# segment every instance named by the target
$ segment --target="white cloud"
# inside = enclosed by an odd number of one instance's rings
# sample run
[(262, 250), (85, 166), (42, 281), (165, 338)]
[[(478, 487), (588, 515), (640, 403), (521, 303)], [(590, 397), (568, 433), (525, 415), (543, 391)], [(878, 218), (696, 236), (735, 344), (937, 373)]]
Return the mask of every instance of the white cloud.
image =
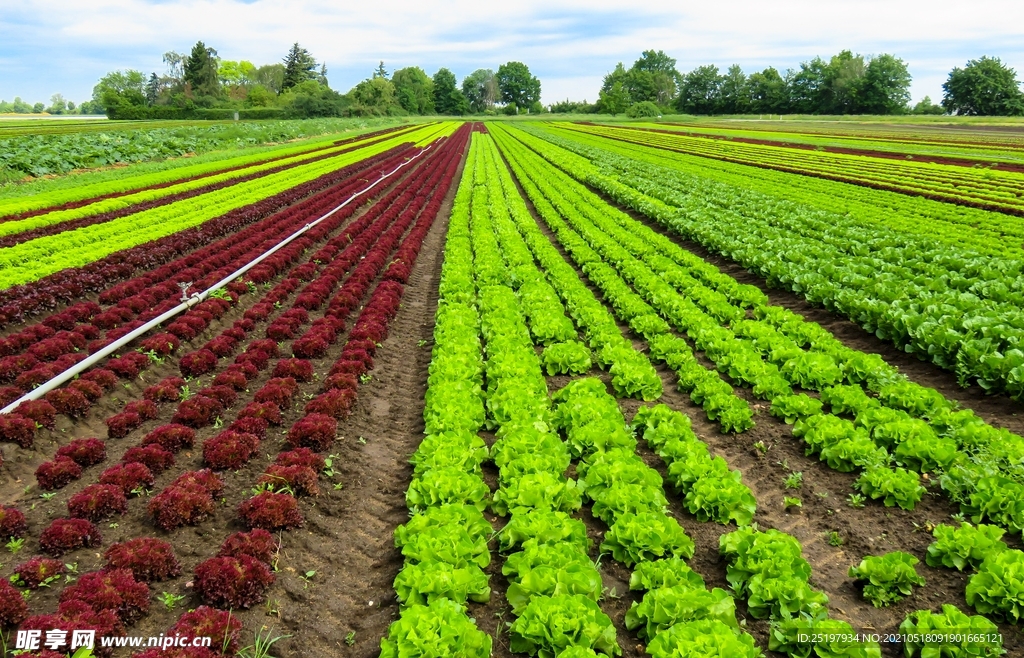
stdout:
[(477, 68), (494, 68), (508, 60), (525, 61), (542, 81), (544, 100), (596, 98), (600, 78), (620, 60), (629, 63), (644, 49), (662, 49), (677, 59), (682, 72), (704, 63), (739, 64), (748, 72), (771, 65), (783, 70), (818, 55), (827, 57), (845, 48), (865, 54), (891, 52), (907, 60), (914, 75), (913, 97), (941, 95), (940, 85), (951, 67), (984, 54), (998, 56), (1024, 74), (1024, 9), (1018, 0), (978, 0), (967, 6), (912, 0), (825, 1), (821, 0), (742, 0), (730, 2), (648, 2), (641, 5), (605, 0), (529, 0), (518, 2), (437, 1), (332, 2), (325, 0), (91, 0), (5, 0), (0, 22), (0, 98), (46, 99), (56, 91), (75, 99), (87, 99), (96, 80), (109, 70), (128, 68), (162, 71), (161, 53), (170, 50), (186, 51), (198, 39), (217, 49), (222, 57), (263, 63), (279, 61), (293, 41), (298, 41), (329, 67), (332, 85), (344, 91), (366, 76), (381, 58), (389, 68), (418, 64), (430, 73), (445, 65), (460, 78)]

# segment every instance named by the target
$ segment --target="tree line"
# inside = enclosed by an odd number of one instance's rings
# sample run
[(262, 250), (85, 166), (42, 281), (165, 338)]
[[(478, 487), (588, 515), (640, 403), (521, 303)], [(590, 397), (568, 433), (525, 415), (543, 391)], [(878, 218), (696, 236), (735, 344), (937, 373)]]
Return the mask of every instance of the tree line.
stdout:
[(152, 72), (148, 77), (138, 70), (116, 71), (105, 75), (94, 88), (93, 100), (112, 118), (172, 118), (178, 116), (207, 116), (215, 119), (225, 112), (236, 112), (247, 118), (408, 115), (540, 112), (540, 82), (522, 62), (507, 62), (495, 71), (481, 68), (463, 79), (461, 87), (452, 71), (443, 67), (430, 77), (421, 67), (408, 67), (389, 72), (382, 63), (366, 78), (344, 94), (330, 88), (326, 64), (317, 61), (309, 51), (296, 42), (280, 63), (257, 66), (248, 61), (221, 60), (216, 50), (199, 41), (187, 54), (171, 51), (162, 56), (167, 69), (162, 75)]
[(941, 105), (933, 103), (928, 96), (915, 105), (910, 105), (911, 76), (905, 61), (889, 53), (868, 57), (845, 50), (827, 60), (817, 57), (783, 73), (772, 67), (747, 75), (739, 65), (732, 65), (723, 74), (716, 65), (699, 66), (684, 75), (676, 69), (676, 60), (661, 51), (647, 50), (627, 69), (621, 62), (604, 77), (596, 105), (567, 102), (553, 106), (551, 110), (652, 116), (676, 112), (703, 115), (728, 114), (938, 114), (1015, 116), (1024, 114), (1024, 95), (1014, 72), (997, 58), (984, 57), (952, 70), (943, 86)]

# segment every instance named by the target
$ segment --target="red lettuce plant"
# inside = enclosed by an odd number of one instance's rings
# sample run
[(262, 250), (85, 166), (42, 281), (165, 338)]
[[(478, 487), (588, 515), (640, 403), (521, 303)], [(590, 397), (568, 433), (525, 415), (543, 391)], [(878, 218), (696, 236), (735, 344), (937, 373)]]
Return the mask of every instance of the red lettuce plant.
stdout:
[(279, 546), (271, 533), (261, 528), (257, 528), (247, 532), (239, 532), (231, 535), (225, 539), (217, 555), (222, 556), (236, 556), (246, 555), (254, 558), (270, 566), (274, 555), (279, 551)]
[(180, 341), (178, 337), (173, 334), (168, 332), (164, 332), (143, 340), (140, 344), (143, 350), (148, 352), (150, 351), (162, 356), (168, 356), (174, 353), (180, 346)]
[(262, 418), (251, 416), (241, 417), (234, 422), (227, 428), (238, 432), (251, 434), (255, 435), (261, 439), (265, 438), (269, 423)]
[(301, 466), (310, 468), (319, 473), (325, 467), (325, 459), (308, 448), (302, 447), (279, 453), (274, 463), (284, 466)]
[(175, 453), (183, 449), (194, 445), (195, 437), (195, 430), (179, 424), (169, 424), (157, 427), (146, 435), (140, 445), (157, 445), (170, 452)]
[(212, 382), (214, 386), (228, 386), (237, 391), (244, 391), (248, 386), (248, 381), (244, 373), (238, 370), (229, 370), (217, 374)]
[(45, 400), (29, 400), (20, 404), (15, 410), (19, 415), (29, 419), (48, 429), (53, 429), (57, 412), (53, 405)]
[(51, 404), (57, 412), (70, 417), (78, 417), (84, 415), (90, 409), (90, 402), (82, 392), (71, 388), (64, 388), (50, 391), (45, 396), (45, 400)]
[(100, 463), (106, 459), (106, 446), (104, 442), (97, 438), (75, 439), (67, 445), (58, 449), (56, 453), (56, 457), (66, 457), (71, 459), (84, 468)]
[(325, 415), (339, 420), (347, 418), (351, 412), (351, 407), (356, 398), (356, 391), (352, 389), (333, 389), (317, 396), (307, 404), (304, 410), (308, 415)]
[(171, 483), (171, 486), (177, 486), (189, 484), (197, 484), (209, 492), (212, 497), (218, 497), (223, 492), (224, 486), (223, 480), (210, 469), (201, 469), (196, 471), (188, 471), (182, 474)]
[(280, 406), (276, 403), (272, 401), (266, 401), (262, 402), (254, 402), (250, 403), (239, 412), (239, 418), (253, 417), (262, 419), (272, 425), (279, 426), (282, 421), (282, 416)]
[(320, 492), (317, 481), (317, 473), (311, 468), (304, 466), (283, 466), (279, 464), (271, 464), (257, 481), (257, 486), (266, 486), (272, 489), (279, 489), (284, 485), (288, 486), (296, 496), (301, 495), (317, 496)]
[(296, 499), (288, 494), (268, 492), (264, 491), (241, 503), (238, 508), (238, 516), (248, 528), (261, 528), (271, 531), (284, 530), (302, 526), (303, 520)]
[(143, 418), (137, 413), (129, 411), (125, 411), (118, 414), (108, 417), (105, 422), (108, 428), (108, 437), (113, 438), (122, 438), (128, 435), (132, 431), (141, 426), (143, 422)]
[(61, 603), (72, 601), (81, 601), (97, 612), (105, 610), (112, 610), (124, 624), (130, 624), (142, 616), (149, 609), (149, 587), (143, 582), (139, 582), (133, 577), (132, 572), (126, 569), (115, 569), (110, 571), (93, 572), (82, 575), (76, 583), (67, 587), (61, 592), (60, 599)]
[(219, 402), (226, 408), (231, 406), (235, 401), (237, 397), (236, 391), (232, 388), (228, 386), (210, 386), (199, 391), (197, 395), (208, 397), (215, 399)]
[(217, 416), (223, 412), (223, 406), (217, 399), (197, 395), (180, 403), (176, 412), (172, 419), (172, 423), (182, 424), (195, 428), (201, 428), (213, 424)]
[(308, 382), (312, 381), (314, 372), (312, 363), (305, 359), (294, 359), (282, 359), (278, 361), (273, 372), (273, 377), (291, 377), (300, 382)]
[(127, 514), (127, 499), (119, 486), (108, 484), (94, 484), (86, 487), (80, 492), (72, 496), (67, 503), (69, 514), (72, 518), (84, 519), (97, 523), (111, 517), (116, 514)]
[(155, 402), (169, 402), (178, 401), (181, 396), (181, 388), (186, 385), (185, 380), (178, 377), (168, 377), (158, 383), (143, 390), (145, 399)]
[(289, 431), (287, 439), (290, 445), (294, 447), (308, 447), (315, 451), (320, 452), (326, 450), (334, 441), (337, 430), (337, 422), (330, 416), (320, 413), (313, 413), (296, 422)]
[(98, 368), (86, 372), (80, 376), (80, 379), (93, 382), (101, 386), (106, 390), (110, 390), (117, 384), (118, 378), (112, 371), (102, 368)]
[(124, 411), (130, 413), (136, 413), (144, 420), (153, 420), (159, 416), (159, 409), (153, 401), (144, 399), (131, 402), (126, 405)]
[(155, 482), (154, 475), (146, 465), (136, 462), (129, 462), (112, 466), (104, 471), (99, 478), (99, 484), (116, 486), (125, 496), (129, 496), (136, 490), (151, 488)]
[(70, 458), (59, 456), (51, 461), (44, 462), (37, 467), (35, 474), (40, 489), (47, 491), (59, 489), (80, 477), (82, 473), (82, 468)]
[(259, 439), (256, 435), (240, 433), (232, 430), (227, 430), (203, 443), (203, 454), (204, 462), (211, 468), (218, 470), (236, 470), (242, 467), (257, 451), (259, 444)]
[(13, 507), (8, 507), (0, 505), (0, 539), (21, 538), (27, 531), (26, 520), (24, 514), (19, 510)]
[(202, 605), (194, 610), (185, 613), (172, 628), (168, 631), (167, 635), (180, 635), (186, 637), (211, 637), (211, 646), (224, 655), (233, 656), (237, 654), (239, 646), (242, 624), (238, 617), (227, 611)]
[(0, 415), (0, 441), (9, 442), (14, 443), (23, 448), (29, 448), (33, 445), (36, 428), (35, 422), (30, 419), (11, 413), (13, 414)]
[(71, 382), (68, 386), (69, 389), (79, 391), (91, 403), (102, 397), (104, 390), (100, 385), (95, 382), (79, 379)]
[(217, 364), (217, 355), (209, 349), (202, 349), (185, 355), (180, 359), (179, 364), (181, 371), (185, 376), (192, 377), (200, 376), (208, 373), (214, 370)]
[(276, 341), (268, 339), (259, 339), (251, 342), (248, 348), (250, 350), (258, 350), (264, 352), (271, 358), (277, 358), (279, 355), (279, 348)]
[(131, 572), (136, 580), (147, 582), (161, 581), (181, 575), (181, 568), (170, 543), (159, 539), (148, 537), (140, 537), (112, 545), (104, 554), (107, 569), (125, 569)]
[(0, 628), (12, 628), (19, 625), (28, 617), (28, 609), (26, 601), (19, 590), (14, 587), (6, 580), (0, 578)]
[(267, 589), (274, 581), (274, 576), (265, 564), (249, 556), (244, 555), (236, 557), (217, 557), (211, 558), (197, 565), (194, 571), (194, 588), (204, 602), (211, 606), (234, 609), (246, 609), (261, 602)]
[(101, 541), (100, 534), (95, 524), (83, 519), (65, 518), (57, 518), (42, 533), (40, 537), (40, 547), (43, 552), (55, 557), (59, 557), (69, 552), (85, 547), (92, 547), (99, 546)]
[(43, 583), (56, 576), (62, 575), (65, 571), (64, 563), (59, 560), (37, 556), (17, 566), (14, 571), (17, 577), (17, 584), (32, 589), (36, 589)]
[(146, 467), (154, 474), (160, 474), (175, 464), (174, 454), (157, 444), (146, 444), (148, 445), (137, 446), (129, 449), (122, 458), (122, 463), (126, 464), (137, 463)]
[(151, 499), (148, 506), (148, 510), (153, 519), (155, 527), (165, 530), (170, 530), (187, 525), (197, 525), (215, 511), (214, 501), (209, 491), (201, 485), (193, 483), (191, 484), (173, 484)]

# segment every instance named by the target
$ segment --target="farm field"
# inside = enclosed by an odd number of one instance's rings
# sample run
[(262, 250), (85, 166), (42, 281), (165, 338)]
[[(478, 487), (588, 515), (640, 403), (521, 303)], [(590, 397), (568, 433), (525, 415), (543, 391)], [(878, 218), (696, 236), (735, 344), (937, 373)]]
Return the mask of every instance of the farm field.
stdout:
[[(194, 656), (234, 655), (261, 631), (277, 656), (835, 656), (1020, 655), (1024, 516), (1024, 265), (1023, 172), (938, 162), (991, 151), (1011, 163), (1024, 138), (899, 126), (840, 126), (807, 139), (852, 139), (868, 155), (790, 148), (777, 133), (745, 141), (720, 139), (733, 128), (531, 121), (441, 122), (381, 127), (161, 168), (148, 165), (33, 183), (34, 194), (0, 194), (0, 404), (8, 405), (202, 291), (186, 309), (53, 390), (0, 416), (0, 527), (9, 553), (0, 570), (0, 621), (8, 647), (16, 629), (90, 628), (109, 636), (212, 634), (215, 651)], [(931, 164), (890, 157), (887, 150), (933, 156)], [(277, 245), (276, 251), (236, 277), (235, 272)], [(949, 632), (944, 645), (914, 637)]]

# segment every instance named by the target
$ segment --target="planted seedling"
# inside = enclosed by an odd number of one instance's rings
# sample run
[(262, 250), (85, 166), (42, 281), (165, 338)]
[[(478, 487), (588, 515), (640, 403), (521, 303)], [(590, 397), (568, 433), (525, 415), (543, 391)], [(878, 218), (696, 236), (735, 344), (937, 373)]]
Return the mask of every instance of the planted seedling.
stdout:
[(796, 497), (784, 497), (784, 503), (785, 511), (790, 511), (791, 509), (802, 508), (802, 502), (800, 498)]
[(802, 486), (803, 480), (802, 472), (792, 472), (784, 481), (784, 486), (788, 489), (798, 489)]
[(828, 541), (829, 545), (835, 547), (839, 547), (843, 545), (843, 540), (838, 531), (831, 531), (828, 535)]
[(185, 595), (179, 595), (164, 591), (157, 597), (164, 606), (169, 610), (173, 610), (176, 606), (178, 604), (185, 600)]

